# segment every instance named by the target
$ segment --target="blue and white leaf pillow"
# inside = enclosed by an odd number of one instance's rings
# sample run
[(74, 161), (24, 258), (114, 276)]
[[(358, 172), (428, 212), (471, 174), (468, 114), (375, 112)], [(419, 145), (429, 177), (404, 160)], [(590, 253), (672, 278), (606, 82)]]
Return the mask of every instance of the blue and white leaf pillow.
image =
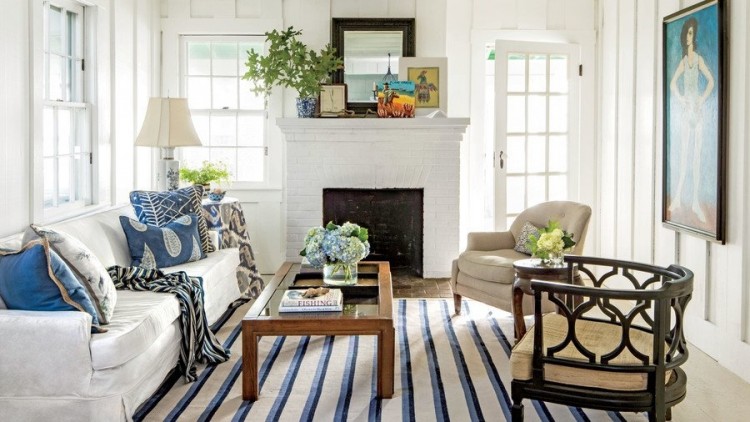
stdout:
[(203, 213), (202, 202), (203, 188), (200, 184), (175, 190), (162, 192), (146, 191), (132, 191), (129, 196), (136, 216), (140, 222), (153, 226), (162, 227), (179, 217), (191, 214), (195, 214), (198, 218), (199, 239), (204, 253), (214, 252), (215, 248), (208, 233), (207, 223)]
[(24, 244), (34, 239), (43, 238), (47, 239), (51, 248), (64, 260), (78, 280), (86, 289), (88, 294), (95, 306), (99, 317), (99, 323), (108, 324), (113, 314), (117, 299), (117, 292), (113, 282), (105, 267), (91, 251), (79, 240), (73, 236), (64, 232), (41, 226), (31, 225), (24, 234), (23, 240)]
[(169, 267), (189, 262), (196, 261), (205, 257), (201, 244), (198, 226), (198, 217), (194, 214), (189, 214), (176, 219), (162, 227), (158, 227), (142, 223), (126, 216), (120, 216), (120, 222), (127, 239), (132, 261), (130, 265), (148, 269), (155, 269)]

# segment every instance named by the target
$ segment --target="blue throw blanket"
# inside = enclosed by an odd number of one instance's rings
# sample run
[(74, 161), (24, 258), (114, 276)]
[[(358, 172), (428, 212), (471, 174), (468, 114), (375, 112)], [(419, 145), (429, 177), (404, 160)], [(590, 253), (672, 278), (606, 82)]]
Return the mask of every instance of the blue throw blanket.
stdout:
[(197, 377), (195, 363), (220, 363), (225, 362), (229, 359), (230, 351), (222, 346), (208, 327), (204, 309), (204, 303), (203, 290), (200, 278), (190, 277), (184, 272), (178, 272), (166, 274), (157, 269), (149, 270), (138, 267), (127, 267), (113, 266), (108, 268), (108, 272), (112, 279), (117, 289), (127, 289), (135, 291), (149, 291), (174, 294), (178, 300), (180, 308), (180, 323), (182, 335), (179, 366), (187, 382), (194, 382)]

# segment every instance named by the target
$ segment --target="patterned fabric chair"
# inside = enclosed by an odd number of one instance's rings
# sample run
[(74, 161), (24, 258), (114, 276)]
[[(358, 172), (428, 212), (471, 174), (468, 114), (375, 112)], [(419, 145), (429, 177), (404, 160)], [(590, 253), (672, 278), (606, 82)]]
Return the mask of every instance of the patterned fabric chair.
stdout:
[[(590, 206), (568, 201), (550, 201), (533, 206), (520, 213), (507, 232), (479, 232), (469, 233), (466, 250), (453, 262), (451, 284), (454, 295), (456, 315), (460, 313), (462, 295), (507, 311), (512, 312), (512, 292), (515, 275), (513, 261), (529, 258), (529, 255), (513, 250), (527, 221), (537, 227), (545, 227), (550, 219), (559, 222), (562, 228), (573, 235), (576, 244), (570, 253), (578, 255), (582, 253), (591, 211)], [(532, 307), (530, 298), (526, 298), (525, 309), (529, 311)], [(553, 310), (552, 306), (548, 304), (546, 309)]]
[[(687, 359), (688, 355), (684, 333), (683, 316), (693, 288), (693, 273), (686, 268), (674, 265), (666, 268), (638, 263), (569, 255), (566, 260), (571, 278), (575, 266), (584, 279), (584, 286), (536, 280), (521, 282), (519, 287), (534, 298), (534, 327), (514, 347), (510, 360), (512, 374), (511, 393), (513, 401), (512, 421), (523, 421), (523, 399), (540, 400), (574, 406), (618, 411), (647, 412), (651, 421), (671, 420), (671, 407), (682, 401), (686, 394), (686, 374), (680, 367)], [(543, 298), (558, 306), (558, 313), (543, 314), (541, 307)], [(576, 301), (563, 301), (565, 295), (572, 295)]]

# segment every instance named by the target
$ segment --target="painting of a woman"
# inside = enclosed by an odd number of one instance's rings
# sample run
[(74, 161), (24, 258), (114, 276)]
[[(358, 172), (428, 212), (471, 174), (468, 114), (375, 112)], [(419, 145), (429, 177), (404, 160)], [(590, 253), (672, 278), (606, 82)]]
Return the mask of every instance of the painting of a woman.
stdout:
[(722, 237), (721, 218), (722, 211), (721, 200), (722, 156), (721, 127), (720, 64), (721, 60), (718, 10), (716, 2), (705, 2), (669, 17), (665, 18), (665, 116), (664, 221), (678, 229), (683, 229), (718, 240)]
[[(669, 210), (673, 212), (682, 206), (683, 190), (687, 173), (691, 173), (692, 183), (692, 192), (690, 196), (690, 207), (692, 211), (701, 222), (706, 222), (706, 217), (700, 206), (699, 197), (701, 157), (703, 138), (703, 105), (715, 86), (714, 78), (704, 59), (696, 50), (696, 38), (699, 25), (694, 17), (686, 20), (682, 27), (681, 40), (683, 51), (683, 57), (673, 75), (671, 80), (670, 87), (673, 96), (681, 105), (686, 115), (681, 130), (682, 139), (679, 163), (679, 174), (676, 186), (671, 199)], [(702, 76), (706, 81), (704, 88), (700, 89), (699, 80)], [(692, 160), (688, 163), (688, 153), (692, 153)], [(682, 80), (682, 90), (678, 86), (678, 81)]]

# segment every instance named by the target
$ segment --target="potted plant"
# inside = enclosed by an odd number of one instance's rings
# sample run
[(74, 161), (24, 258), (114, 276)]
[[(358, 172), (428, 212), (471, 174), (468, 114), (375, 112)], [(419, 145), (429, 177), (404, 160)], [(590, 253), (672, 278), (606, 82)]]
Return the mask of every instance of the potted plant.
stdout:
[[(203, 185), (205, 194), (209, 192), (209, 186), (211, 182), (229, 182), (229, 178), (230, 174), (225, 164), (220, 161), (215, 163), (208, 161), (203, 161), (201, 167), (197, 168), (182, 167), (179, 172), (180, 174), (180, 179), (197, 185)], [(220, 194), (226, 193), (222, 189), (219, 193)]]
[(253, 49), (249, 51), (246, 64), (247, 70), (242, 78), (253, 82), (252, 91), (258, 94), (262, 94), (267, 102), (272, 87), (276, 85), (295, 89), (298, 93), (297, 104), (298, 117), (313, 117), (318, 95), (320, 91), (320, 84), (329, 81), (332, 72), (343, 67), (343, 62), (335, 53), (335, 49), (328, 44), (318, 52), (309, 48), (297, 38), (303, 32), (290, 27), (284, 31), (275, 30), (265, 33), (266, 41), (269, 45), (266, 55), (261, 55)]

